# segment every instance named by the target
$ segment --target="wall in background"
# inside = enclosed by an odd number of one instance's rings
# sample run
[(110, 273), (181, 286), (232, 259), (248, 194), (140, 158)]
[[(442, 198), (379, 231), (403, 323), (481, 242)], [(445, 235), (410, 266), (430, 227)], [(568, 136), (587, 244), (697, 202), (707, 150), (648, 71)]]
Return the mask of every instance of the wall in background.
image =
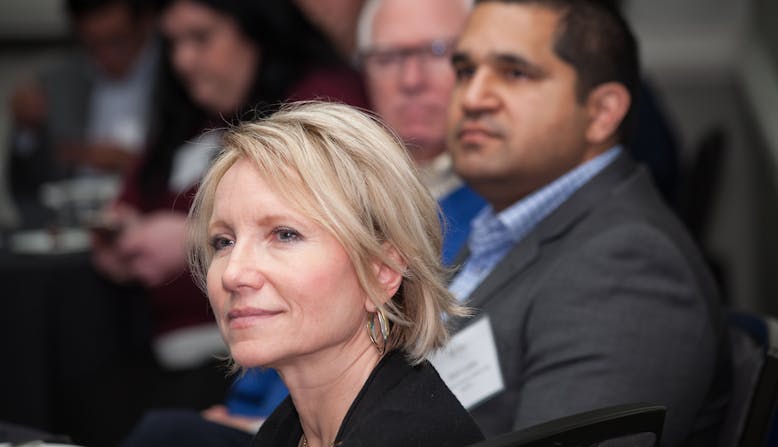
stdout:
[(753, 17), (756, 29), (756, 34), (761, 42), (763, 42), (773, 64), (774, 69), (778, 72), (778, 27), (775, 26), (778, 21), (778, 3), (774, 0), (755, 0), (754, 11)]
[(778, 306), (770, 299), (778, 257), (769, 247), (775, 247), (774, 224), (778, 202), (771, 180), (775, 177), (772, 167), (778, 165), (778, 158), (769, 156), (778, 153), (778, 139), (768, 133), (767, 121), (778, 114), (778, 101), (771, 93), (778, 85), (778, 80), (772, 67), (778, 59), (778, 43), (774, 26), (778, 11), (778, 4), (773, 0), (734, 1), (728, 0), (654, 0), (650, 2), (631, 0), (626, 5), (626, 12), (640, 40), (645, 71), (658, 89), (669, 114), (676, 123), (684, 153), (682, 157), (687, 166), (695, 160), (700, 142), (708, 132), (720, 127), (727, 135), (718, 188), (710, 187), (715, 199), (711, 225), (703, 240), (707, 248), (720, 263), (724, 274), (725, 294), (734, 307), (778, 313)]
[(754, 26), (752, 33), (753, 48), (745, 60), (743, 78), (746, 84), (746, 92), (754, 119), (763, 141), (763, 150), (758, 154), (762, 163), (759, 194), (757, 204), (758, 220), (760, 227), (756, 229), (759, 250), (757, 260), (761, 281), (760, 293), (764, 303), (763, 310), (778, 316), (778, 283), (775, 279), (775, 273), (778, 269), (778, 199), (778, 129), (775, 124), (778, 113), (778, 30), (775, 26), (778, 16), (778, 3), (774, 0), (755, 0), (752, 19)]
[(28, 40), (61, 38), (67, 34), (67, 26), (62, 7), (62, 1), (52, 0), (3, 0), (0, 4), (0, 39)]
[[(750, 105), (755, 111), (755, 118), (759, 123), (759, 129), (763, 133), (778, 175), (778, 129), (775, 125), (775, 116), (778, 111), (778, 30), (775, 26), (778, 16), (778, 3), (774, 0), (755, 0), (751, 23), (753, 27), (748, 34), (749, 43), (741, 57), (741, 76)], [(778, 181), (775, 188), (778, 189)]]
[(653, 75), (674, 78), (724, 76), (733, 70), (733, 61), (738, 50), (747, 24), (750, 1), (712, 0), (657, 0), (647, 1), (633, 0), (625, 3), (625, 12), (639, 37), (643, 62), (648, 72)]

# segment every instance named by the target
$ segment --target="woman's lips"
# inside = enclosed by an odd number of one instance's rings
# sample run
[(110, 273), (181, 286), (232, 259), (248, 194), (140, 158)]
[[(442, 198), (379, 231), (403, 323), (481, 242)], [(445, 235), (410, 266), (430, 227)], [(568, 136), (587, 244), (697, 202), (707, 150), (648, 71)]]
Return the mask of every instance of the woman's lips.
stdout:
[(227, 317), (230, 328), (238, 329), (252, 326), (262, 321), (273, 317), (281, 313), (280, 311), (275, 311), (256, 308), (240, 308), (238, 309), (234, 309), (228, 312)]

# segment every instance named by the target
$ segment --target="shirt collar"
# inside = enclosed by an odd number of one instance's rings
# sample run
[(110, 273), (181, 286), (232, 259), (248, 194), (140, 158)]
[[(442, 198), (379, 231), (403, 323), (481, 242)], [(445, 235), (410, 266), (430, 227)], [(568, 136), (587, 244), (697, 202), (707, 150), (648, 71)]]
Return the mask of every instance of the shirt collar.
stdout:
[[(484, 208), (476, 217), (473, 222), (473, 228), (479, 225), (485, 225), (490, 221), (495, 219), (499, 221), (506, 230), (510, 232), (513, 243), (518, 242), (542, 220), (572, 195), (576, 191), (611, 163), (623, 150), (621, 145), (617, 145), (571, 170), (555, 180), (530, 194), (495, 215), (494, 211), (491, 205)], [(490, 227), (495, 225), (491, 222)]]

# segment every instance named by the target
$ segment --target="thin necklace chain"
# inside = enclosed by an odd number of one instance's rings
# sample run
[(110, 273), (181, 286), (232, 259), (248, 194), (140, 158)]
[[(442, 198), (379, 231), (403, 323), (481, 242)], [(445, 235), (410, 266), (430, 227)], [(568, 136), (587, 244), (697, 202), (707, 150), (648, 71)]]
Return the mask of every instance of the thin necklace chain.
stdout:
[[(307, 437), (306, 437), (304, 433), (303, 432), (301, 439), (301, 447), (308, 447)], [(330, 444), (330, 447), (334, 447), (334, 442)]]

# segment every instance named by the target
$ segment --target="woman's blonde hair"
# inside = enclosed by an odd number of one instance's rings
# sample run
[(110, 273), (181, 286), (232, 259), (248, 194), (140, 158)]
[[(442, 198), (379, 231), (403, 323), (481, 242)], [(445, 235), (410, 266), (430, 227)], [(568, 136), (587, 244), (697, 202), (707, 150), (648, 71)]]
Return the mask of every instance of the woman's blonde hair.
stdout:
[[(433, 350), (442, 346), (448, 338), (446, 320), (466, 313), (444, 286), (445, 270), (440, 263), (441, 235), (438, 206), (421, 182), (401, 140), (376, 118), (346, 105), (320, 102), (300, 102), (287, 105), (266, 119), (241, 124), (225, 132), (222, 150), (202, 182), (189, 215), (190, 246), (189, 259), (191, 269), (199, 285), (205, 289), (205, 279), (213, 254), (208, 238), (208, 226), (213, 211), (215, 191), (226, 171), (239, 160), (247, 160), (254, 165), (271, 188), (332, 234), (348, 253), (362, 287), (377, 306), (384, 311), (392, 326), (387, 349), (402, 349), (413, 363), (420, 362)], [(381, 291), (373, 267), (376, 260), (403, 274), (402, 284), (394, 297), (381, 306)]]

